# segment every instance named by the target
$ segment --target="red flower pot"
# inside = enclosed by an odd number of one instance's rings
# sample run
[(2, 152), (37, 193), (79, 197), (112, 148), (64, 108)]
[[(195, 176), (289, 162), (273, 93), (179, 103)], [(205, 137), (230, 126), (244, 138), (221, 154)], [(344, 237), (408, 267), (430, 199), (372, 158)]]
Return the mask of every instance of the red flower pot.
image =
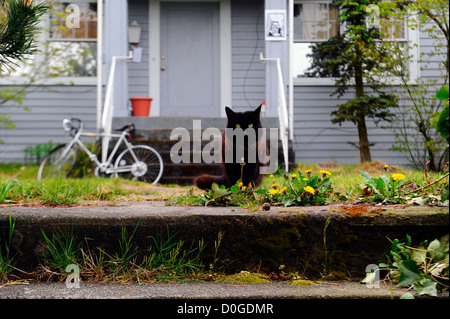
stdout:
[(146, 97), (132, 97), (131, 99), (130, 97), (131, 104), (132, 102), (133, 116), (135, 116), (148, 117), (150, 113), (150, 109), (152, 98)]

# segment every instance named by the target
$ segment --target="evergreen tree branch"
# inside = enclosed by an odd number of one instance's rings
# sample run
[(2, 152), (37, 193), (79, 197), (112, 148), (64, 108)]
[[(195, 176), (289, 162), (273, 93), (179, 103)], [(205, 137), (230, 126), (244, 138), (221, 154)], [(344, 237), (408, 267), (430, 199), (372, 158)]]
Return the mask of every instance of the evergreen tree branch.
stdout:
[(34, 5), (30, 0), (10, 0), (3, 3), (6, 9), (7, 19), (4, 23), (0, 23), (0, 69), (4, 67), (10, 70), (17, 66), (17, 62), (23, 61), (37, 50), (34, 40), (39, 31), (38, 25), (40, 17), (48, 11), (50, 7), (47, 3), (41, 3)]

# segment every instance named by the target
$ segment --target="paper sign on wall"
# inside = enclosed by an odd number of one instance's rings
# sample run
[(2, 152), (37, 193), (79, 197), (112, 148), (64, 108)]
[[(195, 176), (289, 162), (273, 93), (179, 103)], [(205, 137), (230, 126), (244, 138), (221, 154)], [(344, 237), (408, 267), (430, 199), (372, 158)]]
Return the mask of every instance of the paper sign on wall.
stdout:
[(286, 40), (286, 10), (265, 10), (265, 37), (266, 41), (281, 41)]

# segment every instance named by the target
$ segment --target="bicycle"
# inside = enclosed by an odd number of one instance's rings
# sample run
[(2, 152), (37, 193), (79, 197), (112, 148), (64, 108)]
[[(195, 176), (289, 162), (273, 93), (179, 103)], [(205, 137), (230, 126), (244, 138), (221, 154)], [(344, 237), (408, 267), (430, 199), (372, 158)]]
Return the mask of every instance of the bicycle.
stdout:
[[(38, 172), (38, 180), (46, 178), (68, 178), (75, 166), (78, 154), (78, 147), (88, 155), (89, 159), (97, 165), (94, 173), (96, 177), (102, 177), (106, 176), (127, 178), (155, 184), (159, 181), (162, 175), (164, 166), (162, 159), (158, 151), (147, 145), (132, 145), (128, 140), (134, 136), (135, 128), (134, 124), (128, 124), (122, 128), (115, 130), (122, 132), (118, 134), (90, 133), (85, 133), (82, 121), (76, 118), (63, 120), (63, 128), (72, 138), (69, 143), (60, 145), (51, 150), (41, 163)], [(100, 162), (95, 154), (88, 149), (80, 138), (81, 136), (96, 137), (105, 137), (118, 138), (117, 142), (105, 162)], [(114, 157), (123, 141), (126, 147), (117, 157), (113, 165)]]

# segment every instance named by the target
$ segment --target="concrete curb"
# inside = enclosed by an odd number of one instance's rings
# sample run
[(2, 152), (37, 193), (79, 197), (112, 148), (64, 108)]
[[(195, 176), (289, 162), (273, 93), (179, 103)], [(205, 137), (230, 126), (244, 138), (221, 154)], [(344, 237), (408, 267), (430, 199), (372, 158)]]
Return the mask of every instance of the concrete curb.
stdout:
[(42, 259), (44, 250), (42, 231), (48, 234), (59, 231), (68, 232), (72, 230), (79, 242), (88, 241), (90, 250), (99, 247), (109, 252), (117, 251), (122, 227), (126, 227), (129, 233), (139, 224), (135, 239), (135, 246), (140, 250), (148, 250), (153, 244), (152, 236), (169, 231), (188, 245), (203, 240), (207, 244), (203, 256), (203, 261), (207, 266), (213, 259), (215, 243), (219, 232), (223, 232), (224, 236), (218, 254), (221, 265), (228, 271), (235, 272), (255, 267), (268, 272), (276, 270), (282, 265), (306, 275), (317, 276), (327, 267), (331, 270), (346, 272), (349, 276), (364, 276), (366, 265), (382, 262), (390, 247), (389, 239), (404, 239), (407, 234), (411, 236), (415, 245), (426, 239), (432, 240), (448, 233), (449, 225), (448, 207), (402, 206), (368, 206), (334, 205), (317, 207), (272, 207), (268, 212), (250, 212), (238, 207), (204, 207), (166, 206), (164, 202), (147, 201), (119, 203), (113, 206), (87, 206), (51, 208), (45, 207), (22, 207), (18, 206), (0, 207), (0, 234), (7, 234), (9, 215), (15, 221), (16, 225), (11, 245), (13, 251), (18, 253), (18, 269), (33, 271)]
[[(285, 282), (276, 282), (260, 284), (240, 284), (199, 282), (135, 284), (81, 283), (79, 288), (67, 288), (64, 283), (33, 283), (18, 285), (11, 285), (0, 288), (0, 299), (183, 299), (223, 299), (225, 303), (227, 299), (294, 299), (298, 300), (323, 299), (398, 299), (408, 291), (404, 288), (391, 287), (387, 284), (382, 282), (378, 288), (368, 288), (363, 284), (347, 281), (320, 283), (316, 285), (303, 287), (291, 285)], [(437, 297), (444, 300), (449, 298), (448, 292), (444, 292)], [(411, 293), (417, 298), (431, 298), (424, 296), (420, 296), (412, 289)]]

